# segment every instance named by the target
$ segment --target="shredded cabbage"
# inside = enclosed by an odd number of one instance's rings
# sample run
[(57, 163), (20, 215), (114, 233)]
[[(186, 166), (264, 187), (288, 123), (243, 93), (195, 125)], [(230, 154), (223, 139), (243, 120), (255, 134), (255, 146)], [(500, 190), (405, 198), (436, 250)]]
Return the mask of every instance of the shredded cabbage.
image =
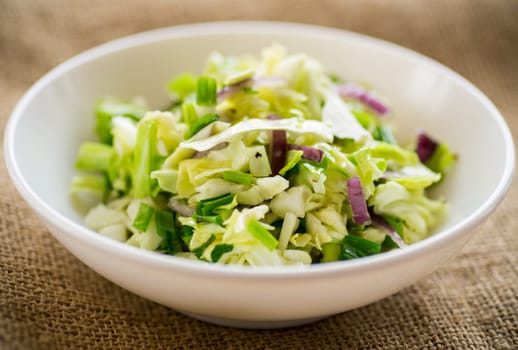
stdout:
[[(422, 163), (412, 142), (405, 146), (395, 139), (386, 113), (381, 113), (374, 103), (365, 98), (377, 93), (354, 83), (337, 85), (317, 60), (302, 53), (290, 54), (279, 44), (264, 48), (260, 56), (225, 56), (216, 52), (210, 55), (202, 74), (184, 73), (170, 80), (167, 87), (171, 102), (170, 107), (152, 110), (141, 99), (130, 102), (107, 98), (100, 101), (96, 108), (96, 130), (99, 140), (85, 142), (78, 151), (76, 167), (79, 172), (71, 181), (70, 198), (85, 217), (86, 226), (108, 237), (141, 248), (185, 258), (221, 264), (261, 265), (304, 265), (357, 258), (399, 248), (391, 238), (410, 244), (427, 238), (447, 214), (448, 205), (444, 199), (431, 199), (426, 191), (441, 181), (456, 159), (446, 143), (438, 142), (433, 154)], [(368, 221), (358, 224), (353, 221), (356, 209), (348, 197), (348, 180), (354, 179), (361, 187), (353, 202), (362, 204), (364, 214), (384, 223), (383, 229)], [(273, 130), (286, 132), (286, 141), (273, 143)], [(351, 88), (362, 96), (351, 95)], [(273, 151), (278, 155), (272, 164)]]

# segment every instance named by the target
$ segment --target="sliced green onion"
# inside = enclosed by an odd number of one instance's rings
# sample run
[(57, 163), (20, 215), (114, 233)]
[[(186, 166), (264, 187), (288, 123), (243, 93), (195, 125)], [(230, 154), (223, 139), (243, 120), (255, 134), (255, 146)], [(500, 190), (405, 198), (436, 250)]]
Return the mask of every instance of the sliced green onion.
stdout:
[(340, 258), (343, 260), (352, 259), (366, 256), (380, 253), (381, 249), (381, 245), (366, 239), (353, 235), (349, 234), (343, 239), (342, 244), (342, 250)]
[(100, 171), (108, 171), (116, 155), (115, 151), (112, 146), (106, 144), (94, 142), (84, 142), (80, 147), (75, 165), (77, 169), (83, 170)]
[(330, 242), (322, 245), (322, 253), (323, 255), (320, 261), (321, 262), (329, 262), (336, 261), (340, 260), (340, 256), (342, 249), (340, 243)]
[(404, 231), (404, 224), (402, 220), (401, 219), (388, 216), (383, 216), (383, 217), (388, 224), (393, 227), (395, 231), (399, 234), (399, 236), (403, 237)]
[(195, 76), (190, 73), (184, 73), (172, 79), (169, 83), (167, 87), (169, 91), (176, 95), (178, 98), (183, 99), (187, 96), (195, 91), (196, 87), (196, 80)]
[(192, 239), (194, 229), (190, 226), (182, 226), (180, 229), (180, 237), (181, 239), (187, 247), (190, 245), (191, 237)]
[(443, 174), (448, 170), (452, 163), (454, 163), (457, 158), (456, 154), (452, 153), (449, 148), (445, 143), (439, 143), (432, 155), (425, 163), (428, 168), (435, 172)]
[(223, 225), (223, 221), (220, 215), (202, 215), (194, 214), (192, 217), (197, 220), (200, 221), (216, 224), (221, 226)]
[(216, 239), (215, 235), (211, 235), (207, 241), (198, 247), (191, 251), (198, 257), (199, 258), (200, 258), (207, 247)]
[(202, 117), (192, 125), (189, 131), (186, 136), (187, 140), (188, 139), (192, 137), (208, 125), (218, 120), (219, 116), (215, 114), (208, 114)]
[(96, 122), (95, 131), (103, 143), (111, 144), (113, 137), (111, 132), (112, 126), (112, 120), (114, 116), (122, 116), (130, 118), (134, 120), (139, 120), (143, 118), (146, 112), (146, 108), (137, 104), (126, 102), (122, 102), (111, 99), (104, 99), (96, 107), (95, 114), (96, 112)]
[(298, 162), (302, 159), (302, 156), (304, 152), (300, 150), (289, 150), (287, 154), (286, 165), (285, 163), (284, 167), (279, 170), (279, 174), (283, 176), (290, 170), (295, 167)]
[(251, 219), (248, 225), (249, 232), (265, 246), (268, 250), (273, 250), (277, 247), (278, 243), (277, 239), (258, 221), (254, 219)]
[(137, 214), (134, 219), (132, 225), (133, 227), (141, 232), (145, 232), (147, 229), (150, 223), (155, 210), (154, 209), (154, 208), (147, 204), (143, 202), (142, 202), (139, 207)]
[(393, 134), (392, 130), (389, 127), (381, 125), (379, 126), (378, 126), (376, 130), (377, 130), (379, 140), (392, 144), (396, 145), (398, 144), (396, 139)]
[(238, 171), (229, 170), (223, 172), (223, 179), (230, 182), (239, 183), (247, 185), (251, 185), (253, 183), (254, 179), (253, 175), (246, 173)]
[(150, 174), (153, 169), (153, 163), (155, 158), (157, 139), (157, 128), (156, 123), (152, 120), (147, 120), (140, 122), (137, 131), (137, 137), (134, 155), (134, 165), (132, 178), (134, 189), (133, 196), (136, 198), (140, 198), (147, 197), (151, 195), (152, 180)]
[(182, 251), (180, 244), (177, 237), (175, 225), (175, 220), (174, 215), (172, 212), (165, 210), (161, 210), (156, 212), (155, 221), (156, 221), (157, 233), (163, 240), (165, 248), (168, 253), (172, 255), (178, 252)]
[(207, 216), (213, 215), (215, 209), (221, 206), (227, 205), (233, 201), (233, 195), (229, 193), (219, 196), (203, 200), (201, 200), (196, 208), (196, 215)]
[(197, 85), (196, 103), (201, 106), (214, 106), (217, 102), (217, 82), (214, 78), (203, 76), (198, 78)]
[(390, 250), (399, 248), (399, 247), (389, 235), (386, 235), (386, 236), (383, 242), (382, 243), (382, 250)]
[(214, 263), (215, 262), (219, 261), (223, 254), (224, 254), (233, 250), (233, 245), (231, 244), (219, 244), (214, 247), (214, 248), (211, 253), (211, 259)]
[(189, 103), (183, 103), (181, 108), (182, 110), (182, 117), (185, 124), (186, 124), (190, 127), (194, 125), (198, 119), (197, 113), (195, 107), (193, 103), (187, 102)]
[(107, 189), (107, 180), (106, 176), (99, 174), (82, 174), (78, 175), (75, 175), (72, 180), (72, 183), (70, 192), (79, 191), (89, 191), (105, 193)]
[(369, 111), (365, 109), (361, 109), (353, 108), (355, 109), (351, 109), (351, 111), (363, 128), (369, 131), (375, 129), (375, 128), (378, 123), (378, 118), (373, 114)]

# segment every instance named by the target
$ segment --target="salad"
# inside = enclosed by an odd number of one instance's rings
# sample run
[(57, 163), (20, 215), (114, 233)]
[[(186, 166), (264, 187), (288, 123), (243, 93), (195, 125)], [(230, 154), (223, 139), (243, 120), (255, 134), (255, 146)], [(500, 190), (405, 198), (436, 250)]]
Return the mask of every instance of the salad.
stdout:
[(210, 55), (202, 75), (181, 74), (170, 81), (167, 87), (172, 104), (160, 110), (151, 109), (141, 100), (128, 101), (106, 98), (99, 102), (95, 111), (97, 140), (83, 143), (78, 152), (76, 166), (78, 173), (72, 180), (70, 195), (74, 204), (85, 216), (85, 225), (101, 234), (137, 247), (181, 257), (216, 263), (258, 266), (320, 263), (359, 258), (394, 249), (402, 249), (427, 237), (447, 213), (447, 202), (428, 197), (426, 190), (440, 181), (456, 158), (446, 144), (435, 140), (424, 132), (419, 132), (410, 144), (401, 144), (393, 135), (388, 104), (368, 87), (346, 82), (326, 72), (319, 62), (304, 54), (289, 54), (278, 44), (262, 50), (261, 56), (225, 56), (217, 52)]

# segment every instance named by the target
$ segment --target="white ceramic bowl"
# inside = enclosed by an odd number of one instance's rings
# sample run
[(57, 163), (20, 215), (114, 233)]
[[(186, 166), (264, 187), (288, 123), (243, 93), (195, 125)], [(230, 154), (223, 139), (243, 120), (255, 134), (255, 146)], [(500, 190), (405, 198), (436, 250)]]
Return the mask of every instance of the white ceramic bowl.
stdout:
[[(297, 24), (250, 22), (222, 22), (173, 27), (126, 37), (92, 49), (60, 65), (39, 80), (22, 98), (12, 114), (5, 135), (5, 155), (9, 172), (18, 190), (54, 236), (78, 258), (104, 277), (137, 294), (198, 318), (221, 324), (242, 327), (280, 327), (300, 324), (372, 303), (405, 288), (433, 271), (461, 248), (472, 235), (473, 228), (489, 215), (503, 198), (512, 180), (515, 163), (513, 140), (504, 120), (493, 104), (476, 88), (456, 73), (421, 55), (398, 46), (365, 36), (337, 30)], [(161, 106), (168, 102), (164, 87), (170, 77), (187, 70), (199, 72), (209, 52), (216, 49), (225, 53), (259, 53), (260, 49), (275, 42), (283, 44), (292, 52), (305, 52), (319, 59), (330, 70), (349, 80), (367, 82), (391, 101), (399, 129), (399, 137), (408, 138), (421, 128), (447, 142), (459, 155), (458, 165), (437, 190), (437, 195), (444, 195), (452, 205), (449, 219), (435, 235), (404, 250), (397, 250), (363, 259), (303, 267), (259, 268), (213, 265), (186, 260), (139, 249), (106, 238), (86, 228), (81, 218), (71, 207), (67, 195), (77, 149), (81, 142), (94, 137), (92, 110), (98, 98), (108, 94), (123, 98), (143, 96), (154, 106)]]

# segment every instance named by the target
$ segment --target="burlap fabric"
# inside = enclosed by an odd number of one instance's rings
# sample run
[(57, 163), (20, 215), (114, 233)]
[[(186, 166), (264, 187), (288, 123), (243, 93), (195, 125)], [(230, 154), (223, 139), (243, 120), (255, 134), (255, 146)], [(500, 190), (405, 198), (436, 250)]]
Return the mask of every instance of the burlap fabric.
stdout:
[[(14, 189), (1, 162), (0, 183), (0, 347), (4, 349), (163, 349), (303, 349), (518, 349), (518, 184), (514, 185), (504, 202), (488, 221), (473, 233), (476, 237), (447, 265), (415, 285), (383, 301), (314, 324), (292, 329), (268, 331), (249, 331), (219, 327), (191, 319), (174, 311), (131, 294), (94, 273), (68, 253), (43, 227)], [(312, 23), (351, 30), (382, 38), (409, 47), (446, 64), (472, 81), (493, 100), (504, 115), (514, 134), (518, 136), (518, 0), (362, 1), (269, 1), (114, 1), (92, 0), (68, 1), (0, 0), (0, 110), (2, 134), (9, 114), (19, 98), (34, 81), (56, 64), (86, 49), (111, 39), (139, 31), (191, 22), (238, 19), (264, 19)]]

